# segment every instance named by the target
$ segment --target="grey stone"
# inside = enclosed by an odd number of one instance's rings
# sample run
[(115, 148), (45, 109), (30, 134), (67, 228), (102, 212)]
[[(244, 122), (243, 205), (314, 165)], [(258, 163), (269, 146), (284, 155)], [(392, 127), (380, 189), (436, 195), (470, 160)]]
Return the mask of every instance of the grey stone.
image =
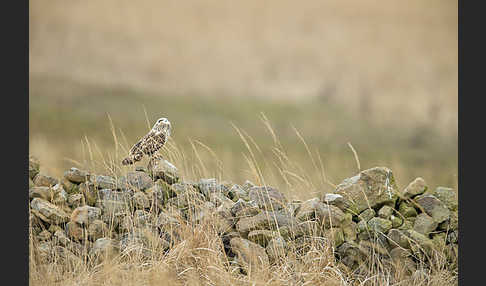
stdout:
[(245, 201), (249, 200), (249, 197), (248, 192), (243, 189), (240, 185), (236, 184), (234, 184), (229, 190), (228, 192), (229, 198), (236, 202), (237, 201), (240, 199), (247, 200)]
[(90, 255), (98, 262), (105, 261), (114, 257), (118, 254), (119, 250), (118, 243), (114, 240), (109, 238), (103, 237), (104, 238), (99, 238), (94, 242), (92, 247), (90, 251)]
[(269, 259), (269, 263), (273, 263), (286, 256), (287, 250), (286, 251), (287, 244), (284, 238), (280, 236), (278, 236), (271, 239), (265, 249)]
[(85, 234), (85, 232), (83, 228), (78, 224), (72, 221), (66, 224), (65, 230), (68, 237), (72, 240), (77, 241), (84, 240)]
[(361, 220), (368, 221), (372, 218), (375, 217), (376, 213), (373, 209), (369, 209), (369, 208), (361, 212), (358, 216)]
[(59, 183), (59, 180), (53, 177), (39, 173), (38, 173), (33, 180), (35, 186), (40, 186), (51, 187)]
[(386, 219), (381, 218), (377, 217), (374, 217), (368, 221), (368, 227), (370, 231), (380, 233), (387, 233), (392, 227), (392, 222)]
[(287, 200), (283, 194), (275, 188), (271, 187), (260, 186), (250, 187), (249, 194), (249, 199), (255, 201), (261, 209), (265, 209), (267, 211), (274, 211), (282, 209), (287, 202)]
[(147, 169), (154, 179), (161, 179), (171, 185), (179, 181), (179, 177), (177, 168), (173, 164), (166, 160), (159, 158), (161, 159), (154, 159), (150, 160), (147, 166)]
[(96, 240), (103, 237), (108, 235), (109, 230), (107, 224), (101, 220), (97, 219), (90, 223), (90, 224), (87, 230), (88, 238), (95, 241)]
[(406, 198), (412, 198), (418, 195), (422, 194), (427, 190), (427, 186), (425, 180), (422, 178), (418, 177), (413, 181), (405, 188), (403, 192), (403, 196)]
[(397, 194), (397, 189), (392, 171), (390, 169), (383, 167), (377, 167), (362, 171), (359, 175), (346, 179), (337, 186), (335, 193), (343, 196), (344, 200), (349, 207), (350, 211), (357, 214), (368, 208), (373, 208), (379, 205), (386, 204), (393, 204), (398, 197)]
[(429, 233), (433, 231), (437, 228), (438, 224), (433, 218), (428, 215), (424, 213), (420, 213), (416, 218), (413, 229), (414, 230), (424, 235), (429, 235)]
[(117, 184), (116, 180), (112, 177), (103, 175), (97, 175), (93, 176), (90, 176), (90, 181), (94, 186), (95, 188), (100, 189), (115, 189), (117, 188)]
[(30, 202), (30, 206), (34, 214), (42, 220), (48, 223), (52, 224), (56, 224), (63, 223), (69, 221), (69, 215), (63, 210), (59, 207), (44, 200), (40, 198), (35, 198)]
[(132, 194), (128, 192), (117, 191), (109, 189), (103, 189), (98, 191), (98, 199), (96, 202), (96, 206), (102, 210), (103, 214), (110, 215), (120, 212), (127, 212), (133, 207)]
[(263, 247), (266, 247), (271, 239), (275, 237), (275, 233), (273, 231), (267, 230), (254, 230), (248, 233), (248, 240), (249, 240)]
[(303, 202), (296, 215), (296, 219), (300, 221), (304, 221), (316, 219), (320, 221), (324, 226), (325, 228), (329, 228), (332, 226), (340, 226), (344, 220), (345, 216), (343, 212), (338, 208), (332, 205), (323, 204), (318, 198), (314, 198)]
[(432, 191), (432, 195), (439, 199), (442, 202), (452, 211), (456, 211), (458, 208), (458, 204), (457, 193), (453, 190), (455, 189), (444, 187), (437, 187), (433, 193)]
[(385, 205), (378, 211), (378, 216), (385, 219), (390, 219), (390, 218), (393, 213), (393, 208), (389, 206)]
[(83, 194), (77, 193), (72, 194), (68, 195), (68, 199), (67, 201), (68, 205), (72, 208), (76, 208), (82, 206), (86, 204), (85, 199)]
[(65, 178), (71, 182), (77, 184), (85, 182), (89, 179), (89, 173), (87, 172), (74, 167), (72, 167), (64, 173), (64, 178)]
[(399, 212), (403, 217), (407, 218), (411, 217), (415, 217), (417, 214), (417, 210), (412, 206), (408, 203), (404, 201), (405, 202), (401, 202), (399, 206)]
[(438, 223), (440, 223), (450, 218), (450, 212), (448, 208), (447, 208), (445, 204), (435, 197), (431, 195), (422, 195), (415, 198), (416, 203), (420, 205), (425, 211), (429, 215)]
[(136, 191), (133, 195), (133, 203), (135, 208), (138, 209), (145, 209), (150, 207), (150, 202), (146, 194), (140, 191)]
[(125, 177), (121, 177), (119, 180), (118, 185), (119, 189), (121, 185), (122, 188), (140, 190), (142, 191), (147, 189), (153, 186), (155, 184), (154, 183), (151, 177), (147, 174), (144, 172), (137, 171), (133, 172), (128, 172)]

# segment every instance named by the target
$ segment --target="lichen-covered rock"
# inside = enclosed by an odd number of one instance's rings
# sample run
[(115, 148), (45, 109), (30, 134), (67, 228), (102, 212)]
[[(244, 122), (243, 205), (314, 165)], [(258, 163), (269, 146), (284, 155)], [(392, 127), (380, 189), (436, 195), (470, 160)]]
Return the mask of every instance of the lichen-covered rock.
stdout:
[(86, 204), (85, 199), (83, 194), (77, 193), (72, 194), (68, 195), (67, 204), (68, 202), (69, 207), (73, 208), (77, 208), (78, 207), (83, 206)]
[(425, 211), (429, 215), (438, 223), (441, 223), (446, 220), (450, 218), (450, 212), (446, 205), (434, 196), (430, 195), (422, 195), (415, 198), (416, 203), (420, 205)]
[(154, 183), (152, 179), (147, 173), (139, 171), (135, 171), (133, 172), (129, 172), (124, 176), (120, 177), (118, 180), (118, 188), (123, 189), (121, 190), (131, 189), (140, 190), (142, 191), (147, 189), (153, 186)]
[(400, 203), (399, 208), (399, 212), (402, 216), (406, 218), (413, 217), (417, 216), (417, 210), (407, 202), (404, 201)]
[(37, 236), (37, 238), (41, 241), (47, 241), (51, 239), (52, 235), (48, 230), (42, 230)]
[(363, 255), (360, 250), (357, 244), (349, 242), (344, 242), (344, 243), (340, 245), (337, 249), (337, 253), (341, 261), (347, 266), (352, 269), (356, 269), (362, 262), (364, 259)]
[(377, 167), (360, 172), (357, 176), (346, 179), (337, 186), (335, 193), (343, 196), (344, 199), (350, 211), (357, 214), (368, 208), (373, 208), (379, 205), (386, 204), (393, 204), (397, 198), (397, 187), (391, 170), (384, 167)]
[(255, 230), (248, 233), (248, 240), (249, 240), (263, 247), (266, 247), (271, 239), (275, 237), (275, 233), (273, 231), (267, 230)]
[(249, 193), (249, 198), (257, 203), (260, 208), (269, 211), (274, 211), (279, 210), (283, 208), (287, 202), (286, 197), (279, 191), (275, 188), (267, 186), (268, 187), (262, 186), (256, 186), (250, 188)]
[(86, 202), (87, 205), (93, 206), (95, 205), (98, 198), (98, 191), (95, 187), (93, 183), (89, 182), (85, 182), (87, 183), (82, 183), (78, 185), (78, 186), (80, 193), (84, 195)]
[(414, 221), (413, 221), (408, 218), (403, 221), (402, 225), (401, 225), (397, 228), (400, 230), (406, 230), (413, 229), (414, 223)]
[(400, 227), (403, 223), (403, 219), (399, 216), (391, 215), (390, 218), (389, 218), (392, 223), (392, 228), (396, 228)]
[(179, 181), (179, 177), (177, 168), (173, 164), (166, 160), (161, 158), (159, 159), (151, 159), (147, 165), (147, 169), (154, 179), (161, 179), (171, 185)]
[(235, 184), (229, 189), (228, 194), (230, 199), (236, 202), (237, 201), (240, 199), (242, 199), (246, 201), (249, 200), (248, 192), (243, 189), (240, 185), (236, 184)]
[(230, 240), (230, 244), (232, 252), (236, 255), (235, 259), (237, 262), (247, 273), (255, 269), (261, 269), (269, 267), (269, 259), (267, 254), (264, 248), (257, 244), (245, 239), (239, 237), (235, 237)]
[(378, 217), (373, 217), (375, 218), (370, 219), (367, 224), (368, 224), (368, 229), (373, 232), (382, 233), (387, 233), (392, 227), (392, 222), (389, 220)]
[(247, 217), (249, 216), (253, 216), (259, 213), (260, 211), (259, 207), (258, 206), (255, 202), (251, 201), (248, 202), (243, 200), (244, 199), (239, 199), (231, 208), (230, 210), (233, 215), (237, 218)]
[(67, 237), (66, 233), (62, 230), (56, 230), (53, 235), (53, 239), (55, 243), (65, 247), (69, 245), (71, 242), (71, 240)]
[(69, 221), (69, 215), (63, 210), (59, 207), (40, 198), (34, 198), (30, 203), (31, 208), (33, 213), (39, 218), (44, 221), (51, 224), (56, 224), (63, 223)]
[(51, 187), (59, 183), (59, 180), (53, 177), (39, 173), (38, 173), (33, 180), (35, 186), (43, 187), (41, 186), (47, 187)]
[(326, 204), (333, 205), (341, 209), (342, 210), (346, 210), (347, 206), (343, 196), (338, 194), (331, 193), (327, 193), (322, 197), (322, 201), (326, 203)]
[(407, 186), (402, 193), (403, 197), (408, 198), (412, 198), (418, 195), (422, 194), (427, 190), (427, 186), (425, 181), (422, 177), (418, 177)]
[(137, 209), (146, 209), (150, 207), (150, 202), (146, 194), (140, 191), (136, 191), (133, 195), (133, 199), (134, 207)]
[(342, 229), (338, 227), (334, 227), (324, 231), (323, 236), (329, 239), (329, 241), (331, 241), (334, 247), (339, 247), (345, 240), (344, 234)]
[(71, 182), (77, 184), (79, 184), (85, 182), (89, 179), (89, 173), (87, 172), (74, 167), (72, 167), (64, 173), (64, 178), (65, 178)]
[(121, 212), (126, 212), (132, 209), (133, 205), (132, 194), (128, 192), (117, 191), (109, 189), (102, 189), (98, 191), (98, 199), (96, 202), (96, 206), (102, 210), (103, 214), (107, 214), (107, 215), (116, 213)]
[(249, 232), (253, 230), (262, 229), (276, 229), (277, 225), (280, 227), (283, 226), (288, 226), (292, 231), (297, 225), (297, 221), (293, 217), (288, 214), (276, 212), (267, 212), (263, 211), (258, 214), (252, 217), (241, 218), (236, 225), (236, 229), (245, 238)]
[(452, 188), (442, 187), (437, 187), (432, 193), (432, 195), (439, 199), (442, 202), (452, 211), (457, 211), (458, 207), (458, 201), (456, 192)]
[(426, 236), (418, 232), (413, 230), (409, 230), (408, 235), (410, 239), (410, 246), (411, 250), (415, 253), (423, 252), (429, 255), (431, 254), (431, 252), (434, 248), (434, 244), (431, 239), (430, 239)]
[(414, 230), (424, 235), (429, 235), (429, 233), (433, 231), (437, 228), (438, 224), (434, 219), (425, 213), (420, 213), (422, 214), (417, 215), (416, 220), (415, 219), (413, 230)]
[(89, 226), (90, 223), (101, 218), (102, 211), (101, 209), (97, 207), (93, 207), (86, 205), (85, 206), (79, 207), (74, 210), (71, 215), (71, 221), (81, 225)]
[(96, 175), (94, 176), (90, 176), (90, 181), (94, 186), (95, 188), (100, 189), (115, 189), (117, 188), (117, 184), (116, 179), (110, 176), (100, 175)]
[(304, 221), (316, 219), (322, 223), (325, 228), (336, 227), (340, 226), (344, 220), (345, 216), (343, 212), (338, 208), (332, 205), (328, 205), (321, 202), (318, 198), (314, 198), (303, 202), (296, 215), (297, 220)]
[(358, 216), (360, 219), (361, 220), (368, 221), (372, 218), (375, 217), (376, 213), (373, 209), (369, 209), (369, 208), (361, 212)]
[(390, 218), (393, 213), (393, 208), (387, 205), (384, 205), (378, 212), (378, 216), (385, 219), (390, 219)]
[(357, 238), (357, 234), (358, 232), (357, 227), (357, 223), (353, 222), (355, 221), (351, 221), (348, 223), (343, 223), (343, 225), (341, 227), (342, 231), (343, 229), (344, 239), (346, 241), (355, 241)]

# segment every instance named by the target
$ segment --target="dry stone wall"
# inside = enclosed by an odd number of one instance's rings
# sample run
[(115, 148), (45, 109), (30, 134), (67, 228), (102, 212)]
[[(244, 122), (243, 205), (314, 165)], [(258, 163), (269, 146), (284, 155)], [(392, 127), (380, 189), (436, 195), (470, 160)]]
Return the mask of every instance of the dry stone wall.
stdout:
[(191, 226), (208, 222), (220, 238), (230, 262), (240, 266), (243, 273), (256, 267), (266, 267), (283, 259), (292, 251), (294, 255), (308, 251), (311, 245), (318, 243), (333, 247), (336, 259), (351, 269), (367, 268), (373, 257), (379, 256), (381, 263), (404, 263), (411, 273), (417, 269), (417, 264), (429, 261), (437, 252), (445, 256), (449, 263), (457, 263), (458, 237), (457, 191), (446, 187), (429, 188), (423, 178), (417, 178), (402, 190), (398, 189), (392, 171), (384, 166), (365, 170), (339, 184), (334, 191), (306, 201), (288, 200), (278, 189), (268, 186), (257, 186), (248, 181), (241, 185), (228, 182), (219, 182), (213, 178), (204, 178), (197, 182), (186, 182), (180, 179), (176, 167), (163, 159), (151, 163), (145, 168), (137, 168), (118, 178), (88, 172), (73, 167), (65, 172), (63, 178), (57, 179), (41, 173), (38, 159), (31, 156), (29, 160), (29, 186), (30, 228), (38, 257), (42, 262), (49, 263), (54, 257), (73, 260), (88, 256), (90, 262), (95, 264), (107, 258), (120, 254), (136, 253), (143, 259), (162, 255), (179, 242), (182, 225)]

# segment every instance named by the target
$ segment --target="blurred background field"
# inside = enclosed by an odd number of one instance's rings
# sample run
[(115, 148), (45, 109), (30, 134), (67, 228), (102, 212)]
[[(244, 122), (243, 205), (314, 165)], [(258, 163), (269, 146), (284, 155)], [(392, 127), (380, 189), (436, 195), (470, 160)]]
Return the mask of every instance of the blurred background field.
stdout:
[[(205, 174), (240, 183), (253, 177), (246, 158), (249, 153), (233, 124), (250, 136), (261, 149), (261, 153), (253, 147), (261, 164), (278, 173), (278, 160), (273, 151), (274, 140), (262, 120), (262, 113), (266, 116), (291, 161), (300, 165), (295, 168), (317, 180), (322, 174), (316, 169), (294, 127), (305, 140), (316, 163), (320, 154), (327, 179), (334, 184), (358, 172), (353, 153), (347, 143), (351, 143), (357, 152), (362, 169), (385, 165), (393, 170), (399, 187), (404, 187), (417, 176), (422, 176), (433, 187), (440, 185), (457, 188), (457, 88), (457, 1), (273, 1), (147, 1), (98, 0), (94, 1), (30, 1), (29, 93), (29, 153), (40, 158), (42, 172), (60, 177), (65, 170), (76, 164), (88, 166), (87, 143), (100, 152), (93, 152), (96, 159), (107, 158), (119, 148), (114, 143), (112, 124), (121, 145), (127, 149), (149, 130), (147, 118), (151, 126), (161, 116), (169, 118), (173, 125), (172, 140), (194, 164), (199, 164), (191, 142), (204, 163), (215, 174)], [(288, 184), (279, 179), (268, 179), (274, 184), (300, 198), (314, 196), (316, 192), (332, 190), (331, 184), (316, 184), (313, 189), (300, 185), (297, 176)], [(92, 167), (101, 173), (105, 167), (102, 163)], [(218, 159), (202, 145), (208, 146)]]

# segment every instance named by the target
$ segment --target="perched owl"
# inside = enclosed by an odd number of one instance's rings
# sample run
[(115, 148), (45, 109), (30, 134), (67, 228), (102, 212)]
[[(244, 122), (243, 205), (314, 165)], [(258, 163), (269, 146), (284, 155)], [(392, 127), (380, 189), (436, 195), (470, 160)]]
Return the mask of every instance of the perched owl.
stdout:
[(144, 155), (153, 156), (167, 141), (171, 131), (171, 124), (168, 119), (164, 118), (159, 118), (155, 124), (148, 134), (143, 137), (130, 149), (128, 157), (122, 160), (122, 165), (128, 165), (141, 160)]

